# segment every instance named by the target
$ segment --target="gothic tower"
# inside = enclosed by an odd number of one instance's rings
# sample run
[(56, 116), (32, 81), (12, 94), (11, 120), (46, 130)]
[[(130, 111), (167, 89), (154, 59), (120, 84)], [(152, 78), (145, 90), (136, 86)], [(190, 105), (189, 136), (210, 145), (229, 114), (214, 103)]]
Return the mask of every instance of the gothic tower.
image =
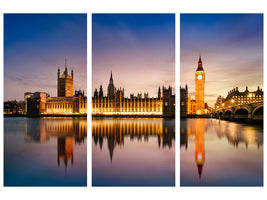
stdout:
[(196, 114), (201, 115), (199, 114), (204, 114), (205, 112), (204, 94), (205, 82), (205, 73), (202, 64), (201, 55), (199, 58), (198, 65), (197, 69), (195, 73), (195, 94), (196, 110)]
[(60, 69), (58, 69), (57, 80), (57, 87), (58, 85), (57, 96), (60, 97), (72, 97), (73, 95), (73, 76), (74, 78), (73, 70), (71, 70), (71, 75), (68, 74), (67, 66), (66, 62), (66, 58), (65, 61), (65, 70), (63, 74), (61, 76), (60, 73)]
[(158, 99), (161, 99), (161, 88), (159, 86), (158, 93)]
[(112, 70), (111, 72), (111, 76), (109, 81), (108, 90), (108, 95), (106, 95), (110, 98), (114, 98), (115, 97), (115, 93), (116, 91), (115, 87), (113, 83)]

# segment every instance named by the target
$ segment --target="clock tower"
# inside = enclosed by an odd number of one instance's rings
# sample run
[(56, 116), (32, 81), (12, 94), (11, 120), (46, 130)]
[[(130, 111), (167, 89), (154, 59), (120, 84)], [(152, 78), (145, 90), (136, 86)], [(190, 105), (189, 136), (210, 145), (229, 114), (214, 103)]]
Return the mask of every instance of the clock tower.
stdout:
[(200, 115), (201, 114), (205, 114), (205, 109), (204, 96), (205, 78), (205, 73), (202, 64), (201, 56), (199, 57), (198, 66), (195, 73), (195, 94), (196, 110), (196, 114)]

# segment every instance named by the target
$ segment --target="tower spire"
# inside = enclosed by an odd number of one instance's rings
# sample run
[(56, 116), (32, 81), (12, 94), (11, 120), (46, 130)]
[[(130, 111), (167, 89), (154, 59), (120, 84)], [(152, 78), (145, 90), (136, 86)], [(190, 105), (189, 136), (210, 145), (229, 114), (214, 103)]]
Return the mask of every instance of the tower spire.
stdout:
[(201, 53), (200, 53), (199, 57), (198, 66), (196, 71), (204, 71), (202, 64)]
[(67, 69), (67, 59), (65, 57), (65, 69)]
[(114, 84), (113, 83), (112, 70), (111, 70), (110, 83), (110, 84)]
[(67, 59), (65, 57), (65, 69), (64, 74), (67, 75), (68, 74), (67, 69)]
[(198, 63), (202, 63), (201, 56), (201, 51), (199, 55), (199, 59)]

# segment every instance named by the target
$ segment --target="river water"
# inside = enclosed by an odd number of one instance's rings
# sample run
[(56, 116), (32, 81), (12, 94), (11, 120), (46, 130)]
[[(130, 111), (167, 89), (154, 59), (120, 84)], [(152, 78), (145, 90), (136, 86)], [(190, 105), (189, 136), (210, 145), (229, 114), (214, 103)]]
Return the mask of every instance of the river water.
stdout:
[(87, 141), (86, 137), (87, 133), (87, 122), (86, 118), (4, 118), (4, 185), (7, 186), (87, 186)]
[(92, 138), (93, 142), (92, 147), (92, 182), (93, 186), (174, 186), (175, 182), (175, 119), (170, 119), (168, 120), (156, 118), (131, 118), (93, 118), (92, 123)]
[(180, 180), (181, 186), (263, 186), (263, 131), (262, 127), (242, 124), (214, 119), (186, 119), (181, 120), (180, 129)]

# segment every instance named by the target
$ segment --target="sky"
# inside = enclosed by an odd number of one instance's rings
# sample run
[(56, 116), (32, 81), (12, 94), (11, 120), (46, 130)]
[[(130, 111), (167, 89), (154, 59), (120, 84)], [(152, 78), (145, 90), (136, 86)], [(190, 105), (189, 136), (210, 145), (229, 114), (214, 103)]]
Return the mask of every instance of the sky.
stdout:
[(4, 100), (24, 100), (24, 92), (34, 92), (39, 91), (48, 93), (53, 97), (57, 96), (57, 72), (59, 67), (62, 74), (65, 68), (65, 59), (67, 59), (67, 66), (69, 75), (72, 68), (74, 72), (74, 85), (73, 90), (83, 89), (86, 95), (87, 81), (87, 18), (86, 14), (4, 14)]
[(131, 92), (135, 94), (148, 92), (150, 97), (156, 97), (159, 86), (173, 86), (173, 94), (175, 90), (175, 14), (92, 14), (92, 95), (95, 88), (99, 89), (102, 83), (104, 95), (106, 95), (111, 72), (113, 76), (114, 84), (116, 88), (124, 88), (125, 97), (129, 97)]
[(205, 100), (209, 106), (213, 107), (216, 100), (219, 95), (226, 97), (229, 91), (235, 87), (238, 87), (239, 91), (244, 91), (247, 85), (249, 91), (256, 91), (258, 86), (263, 87), (263, 14), (180, 14), (180, 84), (183, 88), (187, 84), (189, 88), (189, 94), (194, 98), (195, 92), (195, 72), (197, 68), (197, 64), (200, 53), (206, 78), (205, 85)]

